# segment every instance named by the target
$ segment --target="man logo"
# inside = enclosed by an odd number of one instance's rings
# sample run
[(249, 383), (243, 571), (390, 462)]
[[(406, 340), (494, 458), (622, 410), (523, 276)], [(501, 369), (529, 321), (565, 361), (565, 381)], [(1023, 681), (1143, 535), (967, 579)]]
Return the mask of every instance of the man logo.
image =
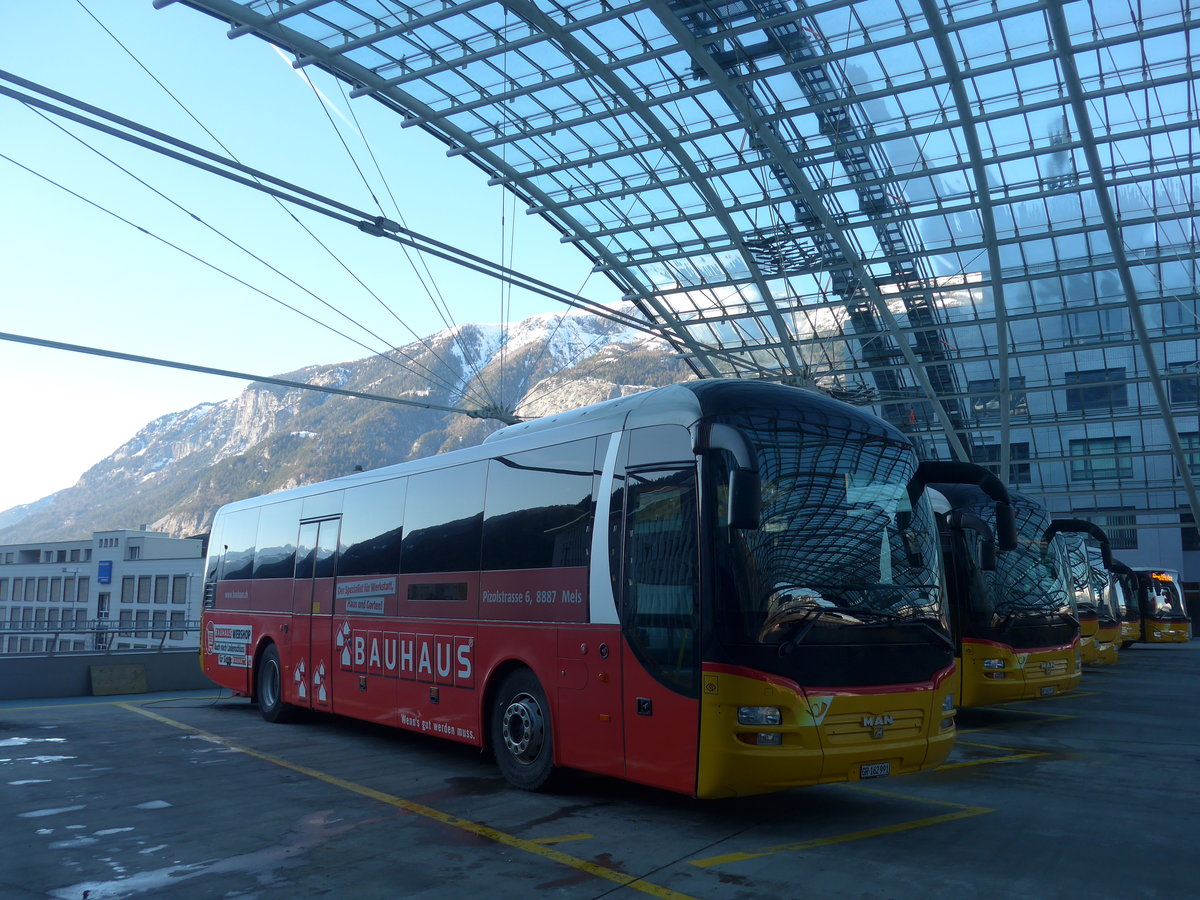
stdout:
[(872, 729), (872, 739), (882, 739), (885, 735), (885, 727), (893, 724), (893, 716), (884, 714), (886, 715), (867, 715), (863, 717), (862, 722), (863, 726)]

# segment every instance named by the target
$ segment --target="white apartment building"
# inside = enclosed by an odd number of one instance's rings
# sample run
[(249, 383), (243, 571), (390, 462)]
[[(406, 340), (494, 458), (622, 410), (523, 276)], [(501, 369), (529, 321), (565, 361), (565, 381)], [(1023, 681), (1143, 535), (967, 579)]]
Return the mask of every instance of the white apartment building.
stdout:
[(0, 653), (31, 653), (160, 647), (197, 647), (205, 545), (203, 538), (176, 539), (160, 533), (137, 530), (96, 531), (89, 539), (7, 545), (0, 545)]

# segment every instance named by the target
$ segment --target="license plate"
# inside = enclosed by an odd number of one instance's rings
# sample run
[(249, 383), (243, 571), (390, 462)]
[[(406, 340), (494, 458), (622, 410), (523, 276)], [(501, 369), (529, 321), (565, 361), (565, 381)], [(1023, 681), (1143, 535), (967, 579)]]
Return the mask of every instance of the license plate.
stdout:
[(1041, 696), (1048, 696), (1054, 694), (1055, 690), (1054, 686), (1047, 686), (1040, 689)]
[(884, 762), (882, 763), (864, 764), (860, 766), (860, 779), (866, 779), (890, 776), (890, 762)]

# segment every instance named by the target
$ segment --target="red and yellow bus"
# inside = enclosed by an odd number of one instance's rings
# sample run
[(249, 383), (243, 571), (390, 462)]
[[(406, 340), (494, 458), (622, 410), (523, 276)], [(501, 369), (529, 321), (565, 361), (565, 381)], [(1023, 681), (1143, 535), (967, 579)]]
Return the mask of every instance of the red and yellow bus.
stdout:
[[(1043, 540), (1050, 521), (1045, 507), (1033, 498), (1008, 490), (1002, 500), (995, 487), (931, 484), (943, 529), (943, 545), (952, 627), (957, 647), (960, 707), (975, 707), (1053, 696), (1074, 690), (1081, 681), (1080, 628), (1066, 578), (1067, 565), (1061, 540)], [(1009, 548), (1001, 538), (1005, 503), (1015, 519), (1015, 539)]]
[(1114, 558), (1111, 569), (1113, 578), (1113, 594), (1118, 615), (1120, 619), (1120, 647), (1125, 650), (1133, 643), (1141, 639), (1142, 620), (1138, 596), (1138, 581), (1136, 573), (1127, 565)]
[[(1065, 543), (1068, 566), (1068, 578), (1080, 622), (1082, 662), (1086, 665), (1108, 665), (1117, 662), (1120, 636), (1120, 622), (1112, 601), (1109, 572), (1112, 562), (1110, 545), (1104, 530), (1090, 521), (1079, 519), (1055, 519), (1045, 533), (1048, 541), (1057, 533)], [(1095, 541), (1096, 556), (1089, 553), (1088, 538)]]
[(712, 380), (667, 387), (503, 429), (480, 446), (226, 505), (216, 514), (207, 561), (202, 653), (204, 671), (217, 683), (256, 700), (264, 717), (275, 722), (300, 709), (327, 711), (443, 737), (489, 750), (512, 785), (538, 790), (559, 767), (585, 770), (700, 797), (722, 797), (915, 772), (941, 764), (954, 739), (954, 654), (946, 620), (936, 526), (909, 440), (891, 425), (852, 407), (803, 390), (759, 382)]
[(1148, 643), (1185, 642), (1191, 640), (1191, 621), (1186, 609), (1180, 585), (1179, 574), (1173, 570), (1134, 567), (1138, 585), (1138, 600), (1142, 616), (1142, 631), (1139, 640)]

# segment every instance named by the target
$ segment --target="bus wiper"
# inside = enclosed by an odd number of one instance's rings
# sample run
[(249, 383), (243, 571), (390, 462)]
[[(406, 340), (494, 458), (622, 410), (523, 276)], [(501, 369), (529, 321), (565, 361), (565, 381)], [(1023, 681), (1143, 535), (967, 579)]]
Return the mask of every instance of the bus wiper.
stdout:
[(867, 628), (879, 627), (885, 625), (919, 625), (928, 631), (951, 650), (956, 649), (954, 641), (942, 630), (934, 625), (935, 621), (940, 624), (939, 620), (927, 618), (918, 618), (889, 613), (876, 613), (875, 615), (883, 620), (861, 626)]
[(795, 619), (789, 623), (789, 635), (779, 644), (778, 655), (782, 657), (790, 655), (805, 638), (825, 610), (818, 608), (812, 610), (802, 617)]

